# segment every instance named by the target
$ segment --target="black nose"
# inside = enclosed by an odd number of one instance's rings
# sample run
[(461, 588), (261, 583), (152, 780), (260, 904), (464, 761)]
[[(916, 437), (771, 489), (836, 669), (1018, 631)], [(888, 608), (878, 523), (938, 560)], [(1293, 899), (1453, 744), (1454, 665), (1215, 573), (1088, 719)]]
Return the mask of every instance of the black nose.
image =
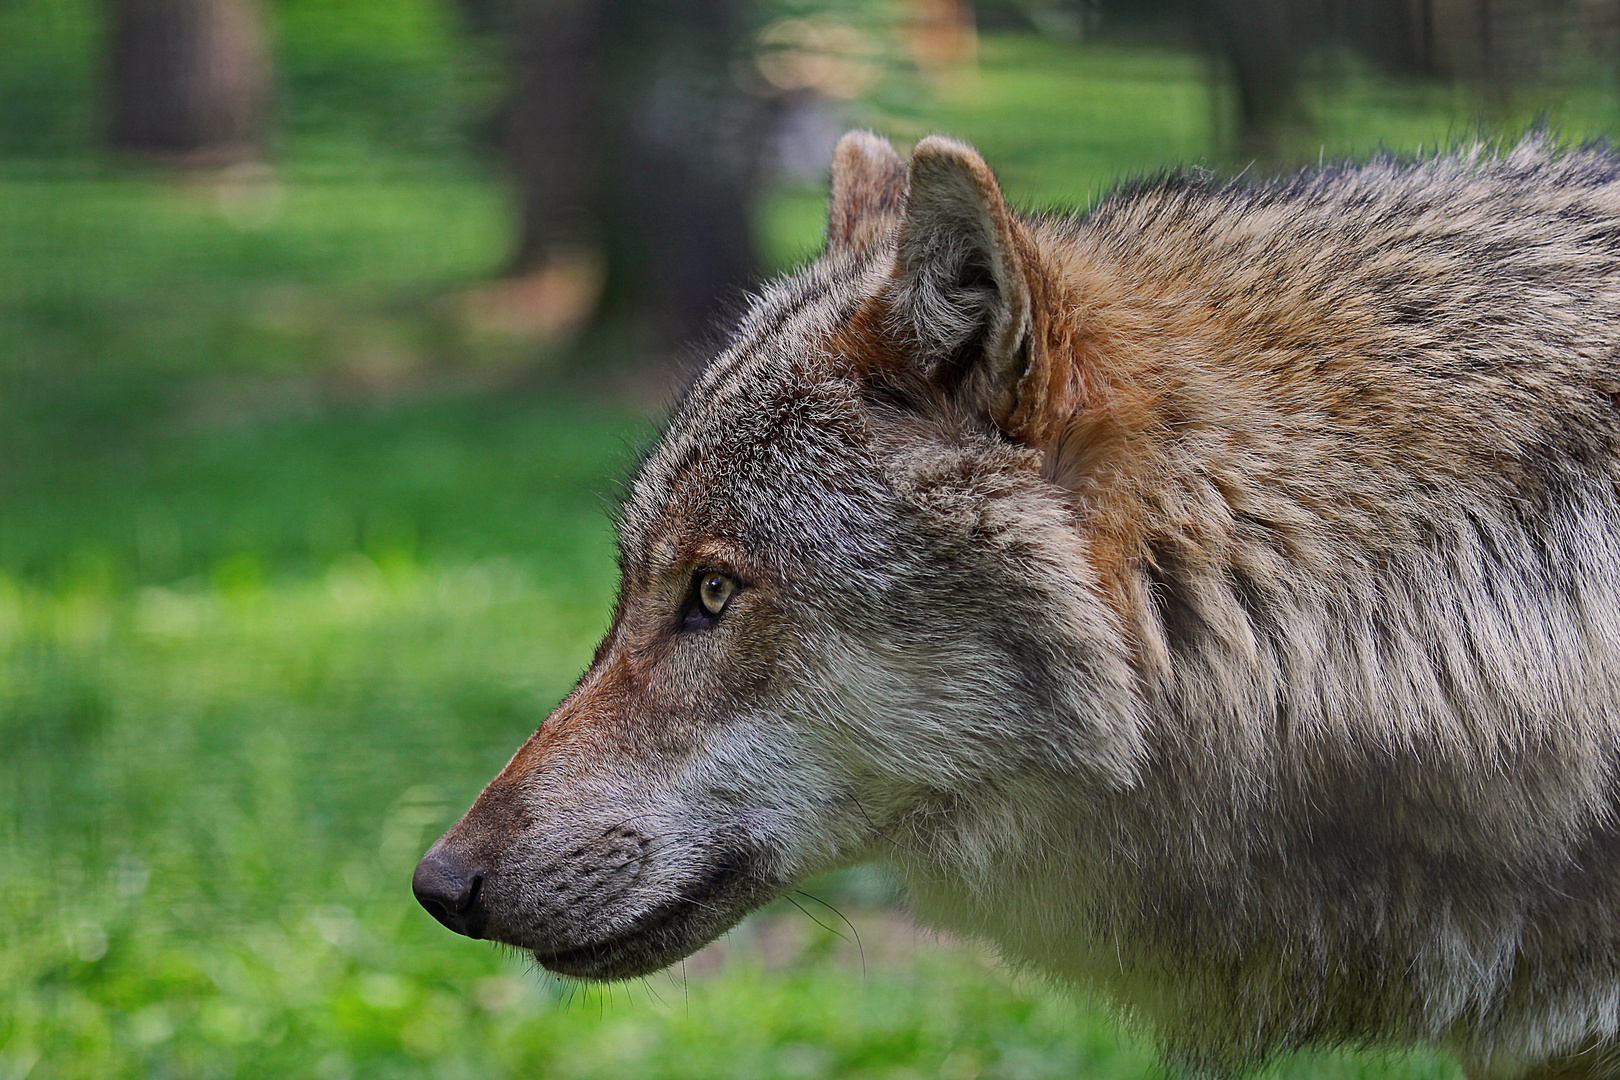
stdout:
[(423, 907), (448, 929), (475, 939), (483, 937), (486, 919), (484, 910), (479, 902), (484, 880), (483, 873), (470, 870), (435, 848), (429, 851), (416, 868), (412, 882), (413, 892)]

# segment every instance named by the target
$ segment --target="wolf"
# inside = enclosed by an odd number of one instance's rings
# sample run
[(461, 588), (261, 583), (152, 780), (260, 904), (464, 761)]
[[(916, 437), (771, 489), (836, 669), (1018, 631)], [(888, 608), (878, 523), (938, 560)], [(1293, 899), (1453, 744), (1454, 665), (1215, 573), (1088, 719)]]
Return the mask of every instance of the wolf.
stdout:
[(1457, 1055), (1470, 1077), (1620, 1076), (1620, 157), (1600, 147), (1560, 148), (1549, 135), (1239, 183), (1186, 172), (1126, 186), (1082, 214), (1017, 214), (974, 149), (941, 136), (922, 139), (907, 162), (874, 134), (850, 133), (836, 148), (825, 253), (759, 293), (723, 348), (690, 384), (629, 486), (617, 525), (622, 582), (610, 626), (585, 675), (415, 870), (415, 895), (450, 930), (527, 949), (545, 969), (582, 979), (623, 980), (671, 965), (812, 874), (870, 859), (893, 867), (921, 919), (996, 944), (1009, 961), (1097, 991), (1157, 1032), (1172, 1062), (1200, 1075), (1231, 1076), (1294, 1047), (1432, 1045)]

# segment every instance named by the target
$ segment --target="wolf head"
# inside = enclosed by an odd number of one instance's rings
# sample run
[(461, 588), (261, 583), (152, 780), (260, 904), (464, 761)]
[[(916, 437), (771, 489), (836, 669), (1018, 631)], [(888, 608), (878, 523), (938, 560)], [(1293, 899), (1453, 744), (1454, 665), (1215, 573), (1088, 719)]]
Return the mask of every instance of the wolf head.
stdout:
[(1074, 328), (1023, 222), (1009, 212), (991, 172), (971, 148), (939, 137), (920, 142), (908, 166), (876, 136), (850, 134), (837, 147), (826, 251), (822, 259), (763, 291), (729, 345), (687, 391), (632, 485), (619, 525), (621, 587), (612, 623), (586, 675), (418, 866), (413, 885), (423, 905), (454, 931), (520, 946), (556, 973), (601, 980), (639, 976), (684, 957), (808, 875), (873, 857), (899, 859), (914, 876), (982, 872), (1021, 842), (1019, 787), (1060, 774), (1076, 800), (1130, 782), (1142, 752), (1124, 636), (1101, 590), (1067, 492), (1049, 478), (1052, 441), (1085, 394), (1068, 351)]

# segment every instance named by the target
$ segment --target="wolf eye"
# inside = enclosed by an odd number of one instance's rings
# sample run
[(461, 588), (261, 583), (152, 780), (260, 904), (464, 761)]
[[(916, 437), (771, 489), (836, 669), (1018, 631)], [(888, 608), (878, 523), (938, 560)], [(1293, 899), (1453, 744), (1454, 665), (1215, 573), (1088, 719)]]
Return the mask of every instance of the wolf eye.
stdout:
[(698, 598), (703, 608), (711, 617), (719, 615), (737, 589), (737, 582), (727, 575), (715, 572), (705, 572), (698, 577)]

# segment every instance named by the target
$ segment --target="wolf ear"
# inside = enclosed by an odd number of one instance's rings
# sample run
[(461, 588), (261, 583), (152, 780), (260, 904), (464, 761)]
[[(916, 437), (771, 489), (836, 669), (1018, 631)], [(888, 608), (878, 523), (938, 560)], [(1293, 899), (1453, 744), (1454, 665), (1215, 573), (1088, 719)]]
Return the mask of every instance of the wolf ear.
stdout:
[(1025, 430), (1039, 402), (1027, 400), (1036, 389), (1031, 375), (1032, 325), (1030, 285), (1019, 249), (1013, 219), (990, 168), (970, 146), (934, 135), (917, 144), (910, 164), (909, 187), (899, 238), (890, 314), (897, 329), (910, 338), (923, 376), (961, 402), (986, 414), (1009, 436), (1026, 441), (1035, 433)]
[(898, 224), (905, 197), (907, 177), (906, 166), (890, 143), (870, 132), (852, 131), (842, 137), (835, 148), (832, 167), (832, 192), (827, 233), (828, 254), (856, 253), (869, 251)]

